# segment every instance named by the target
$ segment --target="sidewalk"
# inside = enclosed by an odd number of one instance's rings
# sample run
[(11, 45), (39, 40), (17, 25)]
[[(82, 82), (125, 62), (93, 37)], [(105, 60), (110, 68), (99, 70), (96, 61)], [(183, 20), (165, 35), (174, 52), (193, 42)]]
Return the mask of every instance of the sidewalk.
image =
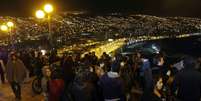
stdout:
[[(32, 92), (31, 85), (31, 80), (28, 80), (30, 81), (24, 84), (22, 84), (22, 100), (20, 101), (42, 101), (42, 96), (40, 95), (36, 95)], [(0, 101), (16, 101), (15, 97), (9, 84), (8, 83), (4, 84), (1, 84), (0, 82)]]

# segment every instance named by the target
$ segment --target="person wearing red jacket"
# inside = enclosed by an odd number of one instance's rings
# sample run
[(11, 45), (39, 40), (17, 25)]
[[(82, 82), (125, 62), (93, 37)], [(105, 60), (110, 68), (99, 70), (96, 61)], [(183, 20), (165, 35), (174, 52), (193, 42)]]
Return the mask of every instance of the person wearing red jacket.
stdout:
[(51, 78), (51, 80), (49, 82), (49, 88), (48, 86), (49, 90), (48, 93), (49, 91), (49, 96), (48, 97), (49, 101), (60, 101), (60, 99), (62, 95), (64, 88), (64, 80), (62, 79), (61, 78), (59, 74), (60, 73), (52, 73)]

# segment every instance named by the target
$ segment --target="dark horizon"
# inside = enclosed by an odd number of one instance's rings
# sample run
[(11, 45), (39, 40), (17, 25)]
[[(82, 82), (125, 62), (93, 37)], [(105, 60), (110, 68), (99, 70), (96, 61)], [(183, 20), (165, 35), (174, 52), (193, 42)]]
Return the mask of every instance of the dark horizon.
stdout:
[(148, 15), (165, 16), (180, 16), (193, 17), (197, 17), (201, 18), (201, 11), (200, 13), (201, 5), (201, 0), (41, 0), (2, 0), (0, 4), (0, 16), (21, 16), (25, 17), (34, 16), (34, 12), (46, 1), (51, 2), (55, 5), (56, 9), (56, 12), (73, 11), (88, 11), (94, 13), (99, 13), (99, 14), (103, 13), (120, 12), (120, 13), (131, 12), (135, 14), (144, 14)]

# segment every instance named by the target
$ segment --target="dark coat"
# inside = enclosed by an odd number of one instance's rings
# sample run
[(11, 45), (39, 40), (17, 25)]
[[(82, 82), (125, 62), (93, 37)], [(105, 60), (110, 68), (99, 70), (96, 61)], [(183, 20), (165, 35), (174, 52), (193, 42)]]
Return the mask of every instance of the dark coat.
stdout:
[(162, 99), (158, 97), (154, 94), (152, 93), (150, 97), (149, 101), (162, 101)]
[(118, 76), (113, 74), (114, 73), (109, 72), (105, 74), (100, 78), (99, 85), (102, 90), (103, 99), (114, 99), (119, 98), (120, 100), (121, 101), (125, 101), (125, 91), (124, 93), (125, 89), (123, 84), (123, 80)]
[(87, 71), (84, 71), (80, 73), (77, 75), (76, 76), (74, 80), (72, 85), (70, 85), (70, 91), (72, 95), (72, 97), (74, 100), (75, 101), (101, 101), (103, 100), (99, 100), (96, 86), (97, 85), (93, 84), (97, 82), (97, 80), (96, 76), (92, 73), (86, 70)]
[(73, 61), (64, 61), (62, 67), (62, 69), (64, 76), (65, 83), (68, 84), (73, 81), (75, 74), (73, 68), (74, 64)]
[(201, 73), (192, 68), (186, 68), (181, 71), (181, 72), (176, 75), (173, 85), (174, 89), (173, 91), (177, 91), (175, 90), (178, 89), (177, 98), (181, 100), (182, 101), (200, 101), (201, 93)]
[(19, 82), (23, 82), (26, 76), (26, 68), (22, 61), (19, 59), (16, 60), (16, 62), (14, 62), (10, 59), (9, 58), (6, 68), (7, 79), (10, 83), (11, 82), (15, 81), (21, 83)]

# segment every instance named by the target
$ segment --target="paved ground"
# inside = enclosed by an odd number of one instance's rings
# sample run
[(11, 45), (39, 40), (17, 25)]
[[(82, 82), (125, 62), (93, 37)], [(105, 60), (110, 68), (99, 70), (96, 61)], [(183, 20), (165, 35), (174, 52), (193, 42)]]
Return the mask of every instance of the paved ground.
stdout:
[[(20, 101), (44, 101), (42, 95), (37, 95), (32, 92), (31, 85), (32, 80), (30, 78), (30, 80), (22, 85), (22, 100)], [(4, 84), (1, 84), (1, 81), (0, 84), (0, 101), (18, 101), (16, 100), (11, 88), (10, 89), (10, 85), (8, 83)], [(131, 97), (131, 101), (139, 101), (140, 95), (143, 93), (139, 90), (137, 90), (133, 88), (132, 90), (132, 94), (130, 95), (133, 95), (129, 97)]]
[[(32, 92), (31, 85), (31, 81), (33, 80), (28, 80), (30, 81), (22, 85), (22, 100), (20, 101), (43, 101), (43, 97), (40, 95), (36, 95)], [(4, 84), (1, 84), (0, 82), (0, 101), (16, 101), (16, 100), (11, 88), (10, 89), (10, 85), (8, 83)]]

